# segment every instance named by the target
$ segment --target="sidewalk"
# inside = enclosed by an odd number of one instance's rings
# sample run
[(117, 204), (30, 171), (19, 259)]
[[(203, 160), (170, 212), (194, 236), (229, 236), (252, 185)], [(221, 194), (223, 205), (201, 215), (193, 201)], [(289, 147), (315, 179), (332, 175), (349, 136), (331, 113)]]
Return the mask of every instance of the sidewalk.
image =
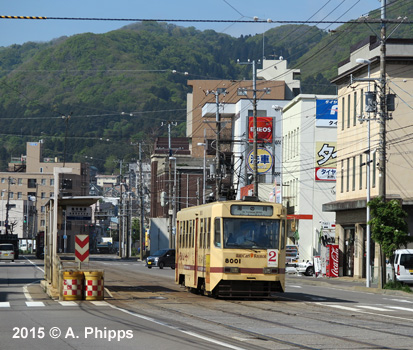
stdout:
[(297, 274), (286, 274), (286, 284), (293, 283), (297, 283), (297, 282), (309, 285), (314, 285), (327, 286), (333, 288), (373, 293), (377, 294), (390, 295), (396, 295), (405, 297), (413, 299), (413, 293), (408, 293), (400, 290), (380, 289), (378, 288), (377, 283), (372, 283), (370, 288), (366, 287), (366, 279), (361, 279), (350, 277), (342, 277), (332, 278), (323, 276), (319, 277), (311, 276), (305, 276)]

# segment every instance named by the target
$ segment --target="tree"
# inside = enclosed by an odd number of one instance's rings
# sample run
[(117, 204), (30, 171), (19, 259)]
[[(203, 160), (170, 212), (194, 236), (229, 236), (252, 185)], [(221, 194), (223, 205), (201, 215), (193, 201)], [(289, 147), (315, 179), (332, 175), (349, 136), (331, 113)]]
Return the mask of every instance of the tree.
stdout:
[(382, 197), (376, 197), (368, 203), (371, 209), (371, 215), (372, 219), (369, 222), (372, 228), (371, 238), (380, 245), (383, 256), (381, 260), (382, 264), (382, 283), (384, 286), (386, 276), (385, 271), (386, 267), (385, 262), (385, 257), (390, 259), (394, 256), (394, 251), (398, 249), (402, 246), (406, 246), (409, 241), (408, 230), (408, 225), (405, 219), (407, 217), (407, 213), (402, 208), (399, 201), (394, 199), (389, 201), (383, 201)]

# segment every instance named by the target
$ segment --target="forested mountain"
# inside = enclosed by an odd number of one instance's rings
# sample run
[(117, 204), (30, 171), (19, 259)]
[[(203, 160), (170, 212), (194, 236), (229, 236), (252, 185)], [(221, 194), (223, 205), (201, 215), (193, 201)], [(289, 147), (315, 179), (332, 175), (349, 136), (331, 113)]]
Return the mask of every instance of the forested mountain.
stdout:
[[(1, 129), (0, 166), (2, 171), (11, 156), (19, 156), (25, 153), (25, 142), (44, 139), (45, 156), (59, 156), (62, 160), (66, 133), (67, 161), (87, 161), (98, 167), (101, 172), (111, 173), (116, 170), (116, 159), (130, 160), (136, 157), (136, 141), (146, 141), (148, 145), (152, 144), (155, 137), (165, 135), (166, 128), (161, 126), (162, 121), (174, 120), (181, 124), (173, 129), (173, 136), (185, 136), (187, 79), (251, 79), (251, 67), (236, 64), (236, 60), (268, 58), (283, 56), (288, 62), (289, 68), (301, 68), (304, 93), (334, 93), (335, 89), (328, 82), (337, 73), (337, 63), (348, 57), (351, 45), (368, 36), (379, 33), (377, 25), (347, 24), (339, 27), (333, 35), (326, 30), (306, 25), (286, 25), (269, 30), (263, 35), (233, 37), (210, 30), (200, 31), (193, 28), (184, 28), (169, 24), (146, 22), (131, 25), (103, 34), (87, 33), (70, 37), (63, 37), (47, 43), (29, 43), (0, 48), (0, 115)], [(399, 0), (389, 6), (388, 19), (412, 14), (413, 5), (409, 1)], [(412, 37), (412, 25), (402, 25), (394, 32), (393, 37)], [(378, 17), (380, 13), (372, 13), (371, 17)]]

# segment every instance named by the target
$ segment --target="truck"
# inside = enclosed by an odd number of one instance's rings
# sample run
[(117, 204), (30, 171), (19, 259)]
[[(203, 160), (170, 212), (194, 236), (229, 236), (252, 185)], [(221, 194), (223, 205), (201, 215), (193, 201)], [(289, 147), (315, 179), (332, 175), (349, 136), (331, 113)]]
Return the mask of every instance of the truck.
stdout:
[(113, 241), (112, 237), (99, 237), (96, 248), (98, 252), (103, 254), (112, 253), (113, 251)]
[(14, 248), (15, 255), (15, 259), (18, 259), (19, 255), (19, 239), (17, 234), (0, 234), (0, 243), (9, 243), (13, 244)]

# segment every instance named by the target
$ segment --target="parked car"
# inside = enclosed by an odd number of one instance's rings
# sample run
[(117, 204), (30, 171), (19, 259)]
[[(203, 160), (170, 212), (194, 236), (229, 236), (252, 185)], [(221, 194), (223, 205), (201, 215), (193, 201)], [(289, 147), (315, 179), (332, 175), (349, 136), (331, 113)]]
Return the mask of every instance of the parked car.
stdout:
[(4, 244), (0, 244), (0, 260), (10, 260), (13, 262), (14, 262), (15, 256), (14, 245), (10, 243), (2, 243)]
[(300, 262), (296, 265), (296, 269), (298, 273), (302, 273), (307, 276), (311, 276), (314, 275), (314, 267), (313, 262), (307, 260), (306, 262), (304, 261)]
[(408, 284), (413, 284), (413, 249), (401, 249), (395, 251), (394, 265), (396, 277), (397, 281)]
[(149, 256), (146, 260), (146, 266), (149, 268), (156, 267), (160, 267), (158, 268), (163, 269), (163, 267), (169, 267), (173, 269), (175, 269), (175, 249), (163, 249), (157, 251)]

